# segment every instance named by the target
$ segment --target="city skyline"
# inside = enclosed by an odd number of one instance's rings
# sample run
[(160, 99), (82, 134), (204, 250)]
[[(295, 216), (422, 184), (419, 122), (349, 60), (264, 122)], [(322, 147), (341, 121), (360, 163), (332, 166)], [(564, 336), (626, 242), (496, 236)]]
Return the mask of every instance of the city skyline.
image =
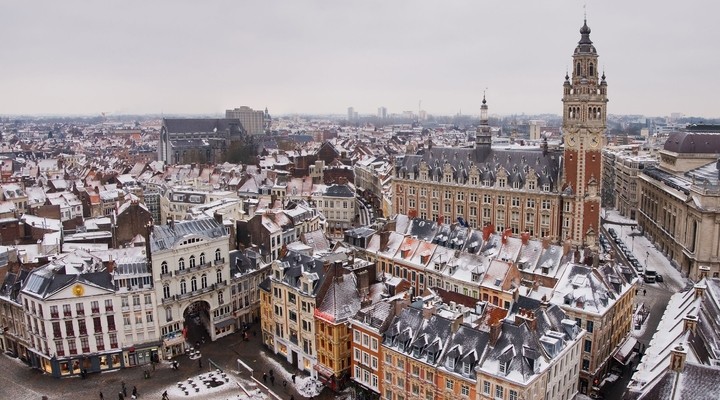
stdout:
[[(0, 115), (127, 114), (216, 114), (245, 104), (258, 110), (268, 107), (271, 114), (344, 114), (351, 105), (361, 115), (375, 115), (378, 107), (387, 107), (388, 113), (417, 112), (419, 101), (430, 115), (478, 114), (484, 89), (493, 115), (561, 113), (562, 84), (583, 20), (583, 3), (569, 0), (554, 0), (538, 4), (529, 1), (493, 4), (465, 1), (449, 5), (427, 1), (342, 4), (319, 2), (217, 2), (210, 4), (159, 1), (151, 4), (118, 2), (96, 4), (77, 1), (3, 4), (0, 9), (7, 18), (0, 30), (7, 39), (1, 82)], [(714, 4), (706, 0), (673, 8), (669, 2), (630, 2), (613, 1), (587, 4), (587, 20), (612, 92), (608, 113), (660, 116), (676, 112), (695, 117), (719, 117), (711, 99), (720, 86), (711, 73), (720, 66), (720, 55), (710, 51), (713, 37), (720, 37), (720, 28), (712, 21)]]

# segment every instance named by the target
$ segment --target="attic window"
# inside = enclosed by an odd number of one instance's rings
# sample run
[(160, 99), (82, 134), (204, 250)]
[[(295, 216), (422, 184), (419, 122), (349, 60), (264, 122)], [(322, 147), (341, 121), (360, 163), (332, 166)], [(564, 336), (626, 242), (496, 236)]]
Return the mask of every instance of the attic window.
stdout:
[(465, 375), (469, 375), (471, 370), (471, 364), (467, 362), (464, 362), (463, 365), (463, 372)]
[(476, 273), (472, 273), (471, 276), (471, 280), (474, 282), (478, 282), (479, 280), (480, 275)]
[(451, 370), (455, 368), (455, 359), (451, 357), (450, 356), (447, 360), (447, 364), (448, 369), (452, 369)]
[(507, 361), (503, 362), (500, 362), (499, 365), (499, 373), (505, 375), (507, 375), (508, 372), (509, 362)]

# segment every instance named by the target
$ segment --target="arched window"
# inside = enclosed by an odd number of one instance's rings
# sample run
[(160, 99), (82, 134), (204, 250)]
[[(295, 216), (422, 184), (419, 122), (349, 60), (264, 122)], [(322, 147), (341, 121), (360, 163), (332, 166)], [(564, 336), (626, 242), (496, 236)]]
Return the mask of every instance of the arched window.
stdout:
[(163, 261), (161, 265), (161, 274), (167, 274), (168, 272), (168, 265), (166, 261)]
[(576, 75), (579, 76), (580, 76), (581, 72), (581, 67), (579, 61), (576, 65)]
[(193, 291), (193, 292), (197, 290), (197, 281), (196, 277), (192, 277), (191, 280), (191, 291)]
[(190, 268), (194, 268), (196, 265), (195, 260), (195, 256), (193, 255), (191, 255), (189, 259), (189, 264)]
[(218, 293), (218, 302), (219, 304), (223, 304), (224, 302), (223, 292), (221, 291), (219, 292)]
[(217, 279), (217, 283), (220, 283), (222, 280), (222, 270), (217, 270), (216, 275)]
[(180, 293), (181, 295), (186, 293), (187, 292), (186, 281), (184, 278), (180, 283)]
[(207, 287), (207, 276), (206, 274), (202, 274), (201, 279), (201, 288), (203, 288), (203, 289)]
[(206, 264), (205, 263), (205, 254), (203, 253), (201, 253), (199, 259), (199, 261), (200, 265)]
[(178, 266), (179, 270), (184, 270), (185, 268), (185, 262), (184, 258), (180, 258), (178, 262)]
[(594, 76), (594, 65), (595, 64), (591, 63), (589, 65), (589, 76), (592, 77)]
[(165, 309), (166, 313), (166, 321), (168, 322), (172, 321), (172, 309), (173, 308), (169, 307)]
[(221, 259), (221, 253), (220, 249), (216, 249), (215, 254), (215, 259), (216, 261)]
[(167, 299), (170, 298), (170, 291), (169, 284), (165, 283), (163, 286), (163, 298)]

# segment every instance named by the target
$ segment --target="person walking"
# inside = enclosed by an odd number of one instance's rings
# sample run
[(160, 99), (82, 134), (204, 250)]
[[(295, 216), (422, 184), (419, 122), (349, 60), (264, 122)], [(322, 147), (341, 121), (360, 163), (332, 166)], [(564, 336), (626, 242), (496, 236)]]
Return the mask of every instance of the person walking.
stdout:
[(99, 396), (100, 400), (104, 400), (104, 396), (101, 390), (99, 393)]
[(122, 389), (123, 399), (127, 396), (127, 391), (126, 386), (124, 381), (125, 380), (121, 381), (121, 385)]
[(168, 391), (164, 391), (162, 394), (162, 396), (161, 400), (169, 400), (169, 398), (167, 392)]
[(274, 383), (275, 379), (274, 375), (270, 375), (270, 377), (271, 385), (274, 386)]
[(267, 381), (267, 373), (263, 373), (262, 380), (263, 378), (263, 383), (265, 383), (266, 385)]
[(138, 392), (136, 386), (133, 386), (132, 395), (132, 399), (137, 399), (138, 395)]
[(202, 358), (199, 358), (198, 361), (198, 368), (201, 369), (202, 369)]
[(296, 382), (296, 374), (292, 374), (291, 377), (291, 379), (294, 385)]
[(646, 289), (643, 289), (643, 294), (645, 297), (647, 290)]

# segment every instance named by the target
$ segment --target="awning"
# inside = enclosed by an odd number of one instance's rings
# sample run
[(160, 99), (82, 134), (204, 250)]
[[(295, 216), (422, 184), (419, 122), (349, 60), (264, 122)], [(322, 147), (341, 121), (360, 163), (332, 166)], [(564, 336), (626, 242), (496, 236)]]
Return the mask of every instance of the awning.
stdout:
[(221, 329), (234, 324), (236, 320), (232, 319), (227, 319), (225, 320), (214, 324), (214, 325), (216, 329)]
[(630, 336), (625, 341), (615, 353), (614, 352), (613, 358), (617, 361), (623, 365), (627, 365), (627, 364), (632, 358), (632, 354), (635, 347), (637, 343), (637, 341), (634, 337)]
[(167, 347), (184, 343), (185, 339), (182, 335), (181, 335), (176, 336), (176, 337), (168, 339), (164, 339), (163, 343), (165, 347)]

